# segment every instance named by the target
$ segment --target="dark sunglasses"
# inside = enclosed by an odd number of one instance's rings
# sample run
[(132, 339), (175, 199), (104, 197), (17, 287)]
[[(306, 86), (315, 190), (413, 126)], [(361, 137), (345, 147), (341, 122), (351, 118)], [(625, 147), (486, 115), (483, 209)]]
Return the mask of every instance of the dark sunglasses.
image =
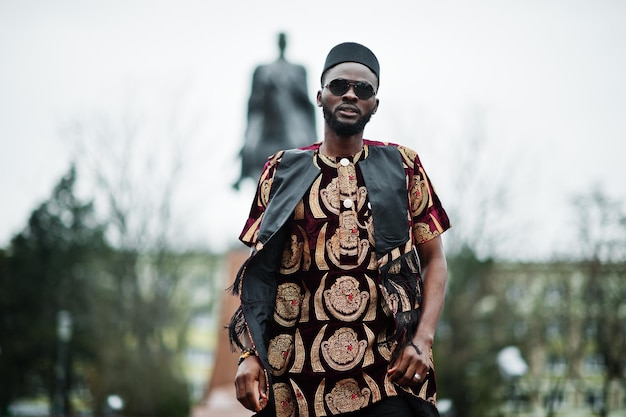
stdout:
[(366, 100), (370, 98), (376, 94), (373, 87), (369, 83), (360, 81), (351, 81), (344, 79), (334, 79), (328, 83), (325, 87), (328, 87), (332, 94), (336, 96), (342, 96), (349, 91), (350, 87), (353, 87), (355, 95), (362, 100)]

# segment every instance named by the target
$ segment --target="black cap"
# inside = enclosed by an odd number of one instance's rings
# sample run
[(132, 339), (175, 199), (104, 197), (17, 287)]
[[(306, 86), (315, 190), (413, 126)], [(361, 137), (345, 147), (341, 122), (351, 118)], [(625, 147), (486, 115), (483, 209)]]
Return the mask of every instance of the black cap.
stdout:
[(348, 62), (354, 62), (362, 64), (366, 66), (379, 78), (380, 69), (378, 60), (372, 51), (366, 47), (360, 44), (352, 42), (346, 42), (337, 45), (331, 49), (327, 56), (322, 73), (321, 78), (323, 78), (327, 70), (341, 63)]

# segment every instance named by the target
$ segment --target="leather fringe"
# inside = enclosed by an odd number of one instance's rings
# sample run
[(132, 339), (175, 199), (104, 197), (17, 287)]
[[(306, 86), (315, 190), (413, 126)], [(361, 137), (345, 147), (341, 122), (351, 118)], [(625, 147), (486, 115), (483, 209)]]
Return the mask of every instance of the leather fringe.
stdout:
[[(241, 342), (241, 337), (245, 332), (247, 327), (243, 311), (240, 305), (231, 318), (229, 325), (227, 326), (230, 343), (232, 351), (236, 351), (237, 348), (244, 349), (244, 347)], [(225, 290), (233, 296), (239, 297), (241, 290), (241, 284), (244, 272), (251, 258), (250, 257), (242, 264), (237, 273), (233, 284)]]
[(233, 352), (237, 350), (237, 348), (243, 351), (244, 347), (241, 342), (241, 336), (245, 333), (246, 329), (246, 324), (245, 319), (241, 305), (235, 312), (231, 318), (229, 325), (227, 326), (231, 348)]
[(422, 291), (422, 283), (419, 271), (419, 260), (416, 252), (412, 250), (380, 268), (379, 283), (383, 290), (383, 297), (389, 308), (394, 315), (395, 321), (395, 330), (383, 343), (390, 348), (395, 345), (396, 347), (393, 351), (392, 361), (395, 360), (404, 347), (412, 340), (419, 322)]

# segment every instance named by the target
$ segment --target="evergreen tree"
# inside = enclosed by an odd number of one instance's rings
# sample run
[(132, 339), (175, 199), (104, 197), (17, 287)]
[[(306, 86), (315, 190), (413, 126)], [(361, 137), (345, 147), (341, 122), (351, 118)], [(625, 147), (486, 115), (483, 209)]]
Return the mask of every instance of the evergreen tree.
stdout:
[(7, 251), (3, 254), (0, 266), (0, 334), (0, 410), (5, 410), (10, 402), (16, 398), (29, 395), (48, 395), (52, 401), (58, 388), (55, 373), (59, 346), (56, 320), (59, 311), (67, 311), (73, 316), (74, 334), (71, 343), (74, 360), (78, 361), (93, 355), (87, 324), (90, 308), (89, 300), (95, 277), (93, 265), (99, 255), (106, 247), (101, 226), (96, 221), (92, 204), (81, 201), (75, 194), (76, 170), (72, 167), (56, 186), (50, 198), (33, 211), (24, 230), (13, 238)]

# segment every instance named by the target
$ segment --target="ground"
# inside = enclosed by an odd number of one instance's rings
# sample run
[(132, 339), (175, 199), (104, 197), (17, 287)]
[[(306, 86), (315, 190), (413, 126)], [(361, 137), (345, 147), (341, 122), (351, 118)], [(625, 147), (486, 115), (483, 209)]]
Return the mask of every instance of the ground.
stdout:
[(250, 417), (254, 413), (246, 409), (237, 401), (235, 397), (234, 384), (229, 384), (227, 385), (222, 385), (213, 389), (209, 397), (205, 403), (195, 406), (190, 417)]

